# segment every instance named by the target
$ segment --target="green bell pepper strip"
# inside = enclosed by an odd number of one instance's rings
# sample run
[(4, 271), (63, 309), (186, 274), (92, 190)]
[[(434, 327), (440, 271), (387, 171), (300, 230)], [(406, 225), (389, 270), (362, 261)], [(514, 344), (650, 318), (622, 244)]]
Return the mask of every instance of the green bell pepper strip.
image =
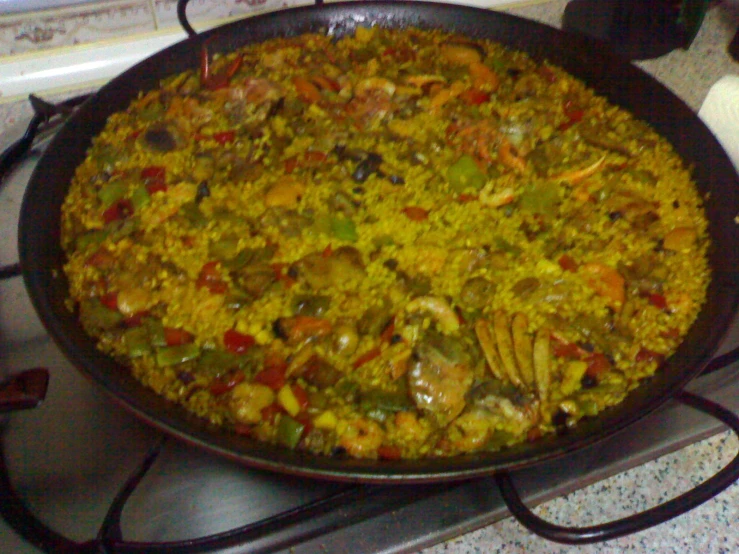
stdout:
[(158, 366), (163, 367), (180, 364), (197, 358), (200, 354), (200, 348), (194, 343), (161, 348), (157, 349), (156, 354), (156, 361)]
[(282, 414), (278, 426), (276, 436), (278, 443), (291, 449), (294, 449), (298, 444), (305, 429), (305, 425), (286, 414)]

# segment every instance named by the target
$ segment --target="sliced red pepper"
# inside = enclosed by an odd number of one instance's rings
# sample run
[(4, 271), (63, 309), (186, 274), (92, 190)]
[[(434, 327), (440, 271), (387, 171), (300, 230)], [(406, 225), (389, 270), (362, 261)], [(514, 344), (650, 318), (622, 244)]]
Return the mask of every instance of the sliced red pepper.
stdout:
[(395, 58), (399, 62), (405, 62), (412, 61), (416, 59), (416, 52), (412, 48), (404, 47), (388, 47), (382, 52), (381, 56), (389, 56)]
[(232, 142), (236, 139), (236, 132), (233, 130), (229, 130), (227, 131), (217, 132), (212, 135), (213, 140), (222, 145)]
[(340, 91), (341, 87), (339, 83), (333, 79), (325, 76), (316, 76), (311, 78), (311, 81), (322, 90), (329, 90), (336, 93)]
[(304, 161), (307, 166), (312, 166), (319, 165), (326, 161), (327, 157), (327, 154), (321, 151), (306, 151), (303, 157)]
[(150, 182), (145, 185), (147, 191), (151, 196), (157, 192), (163, 192), (167, 190), (167, 185), (163, 182)]
[(108, 308), (112, 310), (118, 310), (118, 292), (112, 292), (103, 295), (99, 298), (102, 304)]
[(398, 460), (402, 458), (402, 453), (400, 447), (393, 445), (386, 445), (384, 444), (379, 447), (377, 452), (380, 459), (385, 460)]
[(661, 294), (656, 293), (648, 294), (648, 299), (649, 303), (658, 308), (662, 310), (666, 309), (668, 305), (665, 296)]
[(145, 183), (146, 188), (150, 195), (159, 192), (167, 191), (166, 178), (166, 168), (159, 166), (149, 166), (141, 170), (140, 177)]
[(166, 168), (161, 166), (149, 166), (142, 169), (140, 173), (140, 179), (147, 181), (166, 181)]
[(611, 369), (611, 363), (605, 355), (601, 353), (594, 353), (586, 358), (587, 365), (586, 374), (592, 377), (598, 377), (605, 372)]
[(587, 356), (587, 352), (576, 344), (568, 341), (552, 333), (551, 338), (552, 353), (557, 357), (576, 359), (581, 359)]
[(578, 264), (572, 257), (567, 254), (564, 254), (559, 258), (558, 263), (563, 270), (571, 272), (576, 272), (578, 268)]
[(135, 211), (132, 202), (128, 199), (120, 199), (103, 212), (103, 220), (106, 224), (125, 219)]
[(474, 106), (482, 104), (490, 100), (490, 94), (483, 91), (475, 88), (471, 88), (466, 90), (460, 94), (460, 98), (468, 105)]
[(221, 277), (218, 267), (218, 262), (215, 261), (204, 264), (196, 281), (196, 287), (199, 288), (206, 287), (212, 294), (224, 294), (228, 289), (228, 285)]
[(274, 272), (276, 280), (281, 282), (288, 288), (292, 287), (296, 282), (296, 280), (289, 276), (285, 270), (288, 264), (282, 263), (275, 263), (270, 265)]
[(115, 256), (105, 248), (101, 247), (88, 257), (85, 263), (86, 266), (90, 266), (100, 268), (112, 267), (116, 260)]
[(164, 330), (165, 341), (168, 346), (177, 346), (192, 343), (194, 339), (194, 335), (183, 329), (169, 327), (165, 327)]
[(381, 349), (378, 347), (374, 347), (359, 357), (353, 364), (353, 368), (357, 369), (365, 364), (378, 357), (381, 353)]
[(261, 412), (262, 420), (271, 424), (274, 424), (278, 415), (285, 412), (283, 409), (278, 403), (274, 403), (262, 409)]
[(641, 348), (634, 359), (638, 362), (650, 362), (655, 361), (660, 364), (664, 361), (665, 357), (663, 354), (660, 354), (645, 348)]
[(332, 256), (333, 252), (332, 245), (328, 244), (325, 248), (322, 253), (322, 257), (324, 258), (328, 258)]
[(209, 389), (214, 396), (218, 396), (230, 391), (237, 385), (245, 380), (245, 374), (241, 371), (234, 371), (224, 376), (214, 379), (211, 383)]
[(408, 206), (402, 209), (402, 211), (410, 220), (415, 221), (422, 221), (428, 219), (429, 211), (423, 208), (416, 206)]
[(224, 333), (224, 346), (229, 351), (236, 354), (244, 354), (255, 345), (255, 338), (248, 334), (243, 334), (233, 329), (230, 329)]
[(255, 382), (265, 385), (274, 390), (277, 391), (284, 386), (286, 379), (286, 367), (278, 366), (269, 366), (271, 367), (266, 367), (257, 373), (254, 377)]
[(557, 77), (555, 73), (549, 68), (545, 66), (541, 66), (537, 69), (537, 73), (550, 83), (554, 83), (557, 81)]
[(462, 193), (457, 196), (457, 201), (460, 203), (466, 203), (479, 200), (479, 196), (474, 194), (466, 193)]
[(294, 172), (297, 168), (299, 164), (297, 156), (292, 156), (284, 160), (284, 167), (285, 173), (290, 174)]
[(537, 440), (542, 437), (542, 433), (540, 428), (536, 427), (535, 427), (528, 429), (527, 436), (527, 441), (532, 442), (536, 441)]
[(149, 311), (142, 311), (136, 313), (129, 317), (124, 320), (124, 325), (128, 328), (138, 327), (142, 325), (144, 317), (145, 318), (151, 315)]
[(664, 337), (665, 338), (679, 338), (681, 334), (679, 329), (675, 328), (670, 328), (666, 331), (660, 332), (660, 336)]
[(210, 67), (210, 60), (207, 45), (207, 43), (202, 46), (201, 51), (200, 80), (202, 85), (209, 90), (217, 90), (228, 86), (232, 77), (240, 67), (243, 61), (243, 57), (241, 54), (233, 60), (224, 71), (216, 74), (212, 73)]
[(293, 393), (298, 403), (299, 408), (300, 412), (304, 412), (309, 406), (309, 398), (307, 392), (301, 386), (297, 384), (293, 384), (291, 387)]
[(294, 76), (292, 81), (297, 93), (301, 100), (307, 103), (317, 103), (321, 101), (322, 97), (321, 93), (317, 86), (302, 76)]
[(237, 434), (249, 437), (254, 437), (254, 430), (252, 426), (238, 422), (234, 423), (234, 432)]
[(285, 339), (290, 344), (297, 344), (308, 338), (313, 338), (328, 335), (332, 329), (331, 321), (327, 319), (309, 316), (299, 315), (295, 316), (278, 318), (273, 325), (276, 334), (281, 338)]
[(383, 342), (390, 343), (392, 338), (395, 333), (395, 316), (393, 316), (383, 329), (380, 335), (380, 340)]

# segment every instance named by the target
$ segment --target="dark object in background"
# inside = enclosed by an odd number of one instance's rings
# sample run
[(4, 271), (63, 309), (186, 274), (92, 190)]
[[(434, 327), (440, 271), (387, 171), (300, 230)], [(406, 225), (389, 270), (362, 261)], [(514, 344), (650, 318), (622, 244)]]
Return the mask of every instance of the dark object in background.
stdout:
[(678, 48), (688, 48), (697, 34), (708, 8), (709, 0), (573, 0), (566, 6), (563, 18), (563, 26), (566, 30), (579, 32), (608, 42), (616, 52), (631, 60), (637, 60), (655, 58), (666, 54)]
[(735, 61), (739, 62), (739, 31), (737, 31), (733, 38), (728, 47), (728, 52)]

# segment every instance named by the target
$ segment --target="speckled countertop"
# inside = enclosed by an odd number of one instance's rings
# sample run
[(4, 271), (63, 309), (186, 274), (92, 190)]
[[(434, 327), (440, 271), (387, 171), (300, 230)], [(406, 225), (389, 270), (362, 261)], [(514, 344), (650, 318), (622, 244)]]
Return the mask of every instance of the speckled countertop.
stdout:
[[(424, 550), (422, 554), (504, 553), (579, 554), (641, 553), (720, 554), (739, 553), (739, 483), (736, 483), (717, 497), (685, 515), (646, 531), (597, 545), (568, 546), (552, 543), (532, 534), (511, 518)], [(597, 524), (633, 514), (681, 494), (725, 465), (736, 455), (738, 440), (728, 432), (718, 435), (540, 506), (534, 512), (555, 524), (584, 526)], [(739, 22), (739, 1), (714, 3), (690, 49), (675, 51), (661, 58), (637, 63), (638, 65), (661, 81), (695, 110), (699, 109), (709, 90), (720, 77), (729, 74), (739, 75), (739, 63), (733, 62), (726, 52), (726, 46), (736, 30)], [(567, 0), (556, 0), (510, 9), (511, 13), (533, 19), (558, 27)]]

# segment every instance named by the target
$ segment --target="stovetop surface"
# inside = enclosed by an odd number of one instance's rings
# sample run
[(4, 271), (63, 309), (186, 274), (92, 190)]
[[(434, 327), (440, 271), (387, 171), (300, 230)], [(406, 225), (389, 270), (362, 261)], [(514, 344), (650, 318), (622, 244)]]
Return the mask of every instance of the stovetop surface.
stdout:
[[(509, 516), (491, 477), (451, 485), (383, 486), (358, 486), (314, 481), (250, 470), (169, 438), (157, 462), (128, 502), (121, 522), (125, 539), (132, 541), (164, 541), (183, 540), (225, 531), (340, 493), (354, 500), (308, 520), (279, 528), (265, 538), (250, 542), (247, 546), (222, 549), (217, 552), (290, 552), (292, 547), (308, 553), (348, 551), (363, 553), (411, 552)], [(56, 348), (36, 316), (19, 277), (0, 281), (0, 376), (31, 367), (48, 367), (52, 375), (46, 402), (39, 408), (0, 419), (0, 431), (13, 484), (30, 509), (46, 524), (71, 539), (81, 541), (94, 538), (113, 498), (149, 450), (160, 442), (163, 435), (141, 423), (78, 373)], [(621, 434), (565, 458), (513, 473), (523, 496), (531, 505), (569, 492), (718, 432), (721, 424), (672, 402)], [(16, 240), (17, 214), (23, 190), (41, 151), (39, 146), (0, 188), (0, 264), (5, 265), (17, 261)], [(697, 379), (688, 387), (739, 412), (739, 364)], [(22, 554), (40, 552), (0, 523), (0, 550)], [(721, 348), (721, 353), (739, 344), (739, 325), (735, 324)]]

